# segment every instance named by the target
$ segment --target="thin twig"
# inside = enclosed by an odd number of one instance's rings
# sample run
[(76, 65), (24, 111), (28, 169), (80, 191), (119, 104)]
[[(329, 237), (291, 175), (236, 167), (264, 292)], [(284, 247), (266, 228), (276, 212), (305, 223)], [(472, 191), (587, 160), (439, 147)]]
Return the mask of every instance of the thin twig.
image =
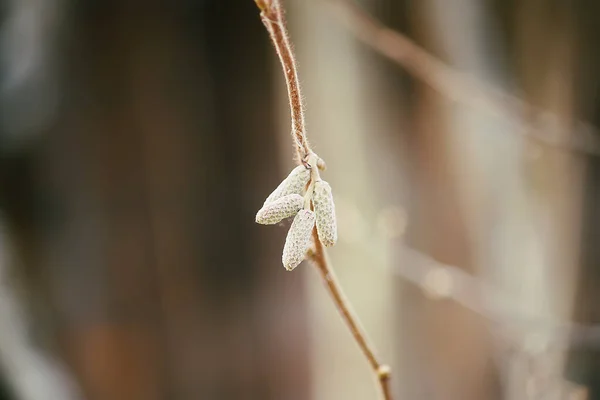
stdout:
[(500, 117), (516, 125), (518, 133), (550, 146), (598, 156), (600, 152), (600, 140), (595, 127), (584, 121), (576, 121), (572, 123), (546, 110), (541, 109), (486, 83), (478, 81), (473, 77), (455, 70), (420, 47), (404, 35), (385, 26), (349, 0), (328, 0), (334, 8), (334, 15), (340, 18), (348, 29), (361, 41), (382, 55), (399, 65), (415, 78), (420, 80), (438, 92), (451, 100), (493, 116)]
[(281, 6), (279, 0), (255, 0), (257, 5), (261, 10), (261, 19), (268, 31), (281, 63), (286, 80), (291, 113), (292, 131), (292, 136), (296, 145), (299, 160), (304, 160), (311, 152), (311, 150), (306, 136), (303, 101), (298, 77), (296, 63), (293, 51), (285, 28), (286, 23), (282, 7)]
[(313, 262), (319, 271), (336, 306), (339, 312), (361, 350), (364, 354), (373, 370), (377, 375), (384, 399), (391, 400), (392, 398), (389, 382), (391, 374), (389, 366), (381, 363), (375, 354), (375, 350), (369, 342), (368, 338), (345, 296), (333, 271), (329, 264), (328, 258), (324, 248), (318, 237), (316, 227), (313, 232), (313, 237), (315, 245), (315, 250), (311, 257)]
[[(308, 166), (312, 168), (310, 186), (318, 176), (318, 169), (324, 169), (324, 163), (311, 150), (306, 135), (302, 99), (295, 60), (291, 45), (287, 34), (283, 10), (278, 0), (254, 0), (261, 11), (261, 18), (268, 32), (280, 59), (286, 80), (291, 111), (292, 129), (292, 136), (297, 149), (298, 162), (308, 163)], [(315, 227), (313, 234), (315, 250), (311, 257), (313, 262), (319, 271), (328, 290), (338, 310), (356, 342), (364, 354), (378, 378), (384, 400), (392, 400), (390, 385), (391, 370), (389, 366), (380, 363), (375, 355), (374, 347), (369, 343), (366, 334), (362, 328), (357, 317), (353, 312), (337, 280), (329, 263), (326, 253)]]

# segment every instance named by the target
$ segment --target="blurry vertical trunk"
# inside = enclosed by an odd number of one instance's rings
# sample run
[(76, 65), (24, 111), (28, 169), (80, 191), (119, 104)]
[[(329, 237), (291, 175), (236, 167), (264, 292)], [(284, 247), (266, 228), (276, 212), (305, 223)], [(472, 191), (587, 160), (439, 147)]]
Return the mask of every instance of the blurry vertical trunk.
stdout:
[[(446, 264), (460, 266), (470, 273), (477, 273), (476, 243), (470, 230), (471, 210), (464, 205), (476, 203), (477, 197), (465, 199), (465, 180), (469, 176), (462, 168), (461, 162), (473, 165), (477, 162), (470, 158), (471, 152), (463, 146), (465, 130), (475, 126), (478, 121), (468, 120), (467, 110), (462, 110), (428, 86), (416, 81), (414, 93), (411, 99), (413, 109), (410, 134), (408, 140), (410, 167), (411, 193), (407, 239), (409, 245)], [(419, 288), (402, 283), (399, 305), (403, 311), (400, 327), (404, 332), (407, 343), (399, 356), (400, 362), (406, 366), (407, 376), (402, 387), (401, 397), (448, 400), (487, 399), (499, 398), (497, 371), (492, 363), (491, 339), (482, 319), (478, 315), (454, 302), (427, 298)], [(482, 72), (475, 41), (481, 33), (468, 30), (480, 22), (477, 6), (463, 0), (450, 8), (443, 2), (427, 1), (408, 9), (412, 31), (418, 42), (438, 57), (458, 57), (471, 72)], [(411, 257), (404, 257), (400, 251), (398, 263), (411, 263)], [(462, 19), (459, 26), (452, 18), (460, 13)], [(477, 196), (472, 189), (466, 193)]]
[[(600, 159), (594, 156), (586, 167), (585, 192), (582, 225), (582, 267), (577, 282), (577, 292), (574, 307), (574, 321), (584, 325), (597, 325), (600, 321), (600, 290), (600, 271), (598, 264), (600, 257), (600, 247), (597, 242), (600, 237)], [(600, 103), (598, 93), (600, 86), (600, 77), (598, 73), (600, 64), (600, 52), (598, 52), (598, 41), (600, 37), (600, 29), (596, 17), (600, 11), (600, 5), (596, 2), (581, 1), (576, 3), (577, 41), (580, 50), (577, 67), (577, 84), (576, 99), (581, 107), (580, 112), (596, 126), (600, 126)], [(600, 400), (600, 351), (597, 344), (598, 335), (582, 335), (574, 333), (568, 360), (565, 370), (567, 378), (587, 389), (587, 400)]]
[[(513, 220), (505, 234), (513, 239), (515, 248), (522, 253), (515, 258), (505, 257), (511, 264), (505, 268), (504, 282), (509, 288), (521, 288), (522, 310), (533, 315), (548, 316), (562, 320), (572, 320), (576, 283), (580, 268), (583, 181), (586, 159), (575, 153), (544, 147), (528, 141), (521, 150), (521, 184), (525, 185), (513, 215), (520, 213), (520, 221)], [(527, 101), (556, 115), (561, 122), (544, 115), (528, 122), (541, 123), (544, 117), (550, 122), (545, 128), (548, 135), (558, 134), (552, 130), (558, 121), (568, 127), (576, 126), (572, 121), (578, 114), (576, 96), (578, 90), (576, 76), (577, 60), (581, 58), (577, 41), (579, 33), (574, 13), (574, 4), (567, 2), (550, 4), (536, 0), (519, 3), (515, 8), (514, 61), (515, 75)], [(525, 391), (531, 396), (537, 398), (559, 399), (569, 395), (570, 388), (562, 378), (567, 346), (564, 338), (559, 338), (551, 331), (538, 330), (524, 338), (526, 344), (512, 366), (511, 398), (522, 398)], [(528, 360), (531, 366), (524, 370), (518, 366), (518, 357)], [(532, 116), (523, 116), (526, 122)]]

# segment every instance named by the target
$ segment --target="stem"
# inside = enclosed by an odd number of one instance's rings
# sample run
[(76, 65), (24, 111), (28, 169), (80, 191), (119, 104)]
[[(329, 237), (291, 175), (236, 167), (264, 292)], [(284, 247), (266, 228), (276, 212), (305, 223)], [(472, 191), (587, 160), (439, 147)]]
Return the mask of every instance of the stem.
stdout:
[[(325, 163), (315, 155), (310, 148), (306, 135), (304, 117), (304, 110), (294, 54), (286, 30), (286, 23), (279, 0), (254, 0), (261, 11), (261, 19), (268, 32), (276, 50), (282, 66), (286, 81), (291, 112), (292, 134), (296, 147), (299, 163), (309, 164), (311, 171), (311, 177), (305, 200), (305, 209), (310, 207), (312, 189), (315, 182), (320, 179), (318, 169), (325, 169)], [(374, 349), (367, 339), (367, 335), (361, 327), (358, 319), (354, 314), (330, 266), (323, 246), (319, 239), (316, 228), (313, 228), (313, 237), (316, 251), (311, 256), (314, 263), (319, 271), (334, 302), (355, 340), (361, 349), (377, 376), (384, 400), (392, 400), (389, 382), (391, 373), (389, 366), (381, 364), (375, 355)]]
[(279, 0), (255, 0), (257, 5), (261, 10), (261, 18), (263, 23), (267, 29), (281, 63), (286, 81), (291, 113), (292, 132), (292, 136), (296, 145), (297, 153), (299, 161), (304, 160), (311, 152), (310, 148), (306, 135), (304, 113), (304, 109), (294, 54), (287, 34), (285, 18)]
[(340, 285), (330, 265), (324, 248), (318, 237), (316, 227), (313, 232), (313, 237), (315, 245), (315, 251), (312, 255), (312, 260), (319, 272), (341, 316), (361, 350), (367, 359), (371, 367), (377, 376), (384, 400), (392, 400), (390, 385), (391, 372), (390, 367), (380, 362), (375, 354), (374, 346), (369, 341), (366, 333), (363, 329), (358, 318), (353, 311), (349, 302), (344, 294)]

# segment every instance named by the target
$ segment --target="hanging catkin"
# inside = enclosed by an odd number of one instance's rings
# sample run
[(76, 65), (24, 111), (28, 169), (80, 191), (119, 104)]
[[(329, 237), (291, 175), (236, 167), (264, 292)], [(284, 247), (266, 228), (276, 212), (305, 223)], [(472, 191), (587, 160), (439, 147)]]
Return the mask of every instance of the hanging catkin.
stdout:
[(265, 205), (289, 194), (297, 194), (302, 195), (307, 184), (310, 178), (310, 170), (302, 165), (299, 165), (290, 172), (290, 173), (280, 184), (267, 198), (264, 203)]
[(316, 223), (318, 235), (321, 242), (328, 247), (333, 246), (337, 240), (337, 227), (334, 202), (330, 185), (325, 181), (322, 180), (315, 182), (313, 197), (314, 211), (316, 215)]
[(311, 245), (311, 238), (312, 232), (315, 222), (315, 212), (304, 209), (299, 211), (294, 219), (287, 236), (283, 250), (282, 261), (286, 270), (291, 271), (303, 261)]
[(284, 196), (274, 201), (265, 204), (258, 212), (256, 216), (256, 222), (264, 225), (275, 224), (286, 218), (292, 217), (303, 208), (304, 201), (303, 197), (298, 194), (289, 194), (291, 195)]

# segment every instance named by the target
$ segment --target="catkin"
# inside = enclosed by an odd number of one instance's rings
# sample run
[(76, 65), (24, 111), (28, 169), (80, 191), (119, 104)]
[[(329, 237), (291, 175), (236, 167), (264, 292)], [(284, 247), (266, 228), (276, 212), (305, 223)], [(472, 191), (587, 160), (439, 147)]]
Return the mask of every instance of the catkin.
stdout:
[(294, 219), (287, 236), (283, 250), (282, 261), (286, 270), (291, 271), (303, 261), (311, 245), (311, 240), (312, 232), (315, 222), (315, 212), (304, 209), (299, 211)]
[(316, 215), (316, 225), (319, 238), (323, 245), (327, 247), (333, 246), (337, 240), (337, 227), (335, 211), (335, 207), (333, 199), (331, 187), (326, 181), (321, 180), (316, 182), (315, 181), (313, 196), (314, 211)]
[(303, 208), (304, 201), (303, 197), (298, 194), (289, 194), (291, 195), (284, 196), (272, 202), (265, 204), (258, 212), (256, 216), (256, 222), (264, 225), (275, 224), (286, 218), (293, 216), (300, 210)]
[(299, 165), (290, 172), (290, 173), (280, 184), (267, 198), (264, 203), (265, 205), (289, 194), (303, 194), (305, 187), (310, 179), (310, 170), (306, 169), (303, 165)]

